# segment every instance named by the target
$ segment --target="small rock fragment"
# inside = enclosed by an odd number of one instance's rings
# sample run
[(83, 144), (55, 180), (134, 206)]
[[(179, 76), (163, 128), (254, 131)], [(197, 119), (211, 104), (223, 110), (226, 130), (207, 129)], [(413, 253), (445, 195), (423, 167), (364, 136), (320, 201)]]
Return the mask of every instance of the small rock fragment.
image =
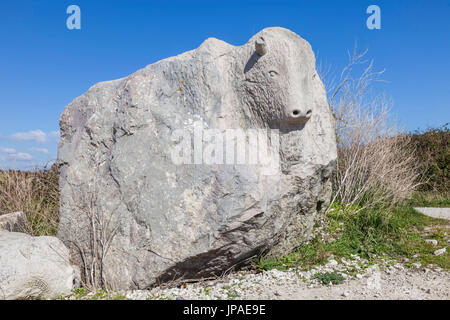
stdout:
[(439, 256), (444, 254), (445, 252), (446, 254), (446, 248), (441, 248), (443, 249), (439, 249), (435, 251), (434, 250), (434, 255)]
[(329, 266), (337, 266), (338, 264), (339, 263), (335, 260), (334, 259), (330, 259), (328, 263)]
[(425, 242), (428, 243), (432, 244), (433, 246), (437, 246), (438, 243), (437, 240), (433, 239), (426, 239)]

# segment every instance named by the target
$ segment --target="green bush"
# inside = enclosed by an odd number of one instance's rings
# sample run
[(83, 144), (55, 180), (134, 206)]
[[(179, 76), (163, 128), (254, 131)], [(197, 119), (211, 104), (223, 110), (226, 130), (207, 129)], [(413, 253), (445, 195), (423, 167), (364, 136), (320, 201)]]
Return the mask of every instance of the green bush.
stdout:
[(442, 193), (450, 193), (450, 130), (448, 123), (438, 128), (430, 128), (423, 132), (417, 131), (411, 134), (412, 141), (417, 151), (417, 155), (420, 160), (424, 174), (423, 180), (426, 182), (419, 187), (419, 191), (432, 191)]

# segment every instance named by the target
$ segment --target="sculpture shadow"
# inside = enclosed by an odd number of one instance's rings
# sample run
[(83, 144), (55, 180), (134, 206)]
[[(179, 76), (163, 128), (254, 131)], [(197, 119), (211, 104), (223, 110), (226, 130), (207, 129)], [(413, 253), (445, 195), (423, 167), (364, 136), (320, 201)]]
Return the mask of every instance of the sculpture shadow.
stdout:
[(306, 124), (306, 122), (301, 124), (294, 125), (290, 125), (278, 122), (272, 122), (269, 126), (270, 129), (275, 129), (279, 130), (279, 133), (284, 134), (289, 133), (293, 131), (299, 131), (303, 130)]
[(253, 53), (249, 60), (244, 68), (244, 73), (247, 73), (254, 65), (259, 59), (261, 57), (255, 52), (253, 52)]

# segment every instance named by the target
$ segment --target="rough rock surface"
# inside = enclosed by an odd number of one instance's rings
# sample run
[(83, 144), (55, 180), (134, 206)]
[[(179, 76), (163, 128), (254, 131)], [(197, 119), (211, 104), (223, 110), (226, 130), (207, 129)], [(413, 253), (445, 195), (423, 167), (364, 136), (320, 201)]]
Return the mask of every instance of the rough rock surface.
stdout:
[(29, 227), (27, 219), (24, 213), (22, 212), (15, 212), (13, 213), (12, 213), (0, 215), (0, 230), (5, 230), (13, 232), (24, 232), (28, 231), (30, 227)]
[(77, 278), (76, 269), (70, 264), (69, 251), (61, 241), (55, 237), (35, 237), (22, 233), (0, 230), (0, 299), (12, 300), (13, 299), (53, 299), (71, 294), (74, 282)]
[[(314, 225), (318, 222), (330, 196), (330, 175), (337, 159), (333, 119), (327, 103), (324, 87), (316, 72), (314, 54), (309, 44), (295, 33), (282, 28), (267, 28), (255, 35), (245, 45), (237, 47), (213, 38), (208, 39), (197, 49), (154, 63), (125, 78), (97, 84), (67, 106), (61, 117), (61, 138), (58, 151), (58, 164), (60, 168), (61, 214), (58, 236), (71, 248), (72, 258), (85, 272), (82, 276), (97, 275), (110, 287), (118, 289), (141, 289), (176, 278), (197, 278), (216, 275), (264, 251), (270, 254), (290, 251), (312, 237)], [(212, 163), (207, 161), (207, 149), (216, 157), (219, 153), (215, 137), (229, 129), (265, 132), (269, 135), (269, 150), (259, 161), (278, 165), (276, 172), (268, 172), (266, 165), (255, 165), (250, 161), (221, 164), (217, 159)], [(201, 144), (204, 158), (188, 157), (194, 164), (174, 162), (173, 149), (180, 148), (186, 155), (193, 144), (194, 152)], [(214, 129), (216, 134), (213, 139), (204, 133), (203, 138), (195, 139), (199, 128)], [(189, 133), (188, 137), (176, 135), (179, 130)], [(222, 160), (232, 153), (225, 148)], [(254, 140), (247, 139), (250, 147), (255, 145)]]

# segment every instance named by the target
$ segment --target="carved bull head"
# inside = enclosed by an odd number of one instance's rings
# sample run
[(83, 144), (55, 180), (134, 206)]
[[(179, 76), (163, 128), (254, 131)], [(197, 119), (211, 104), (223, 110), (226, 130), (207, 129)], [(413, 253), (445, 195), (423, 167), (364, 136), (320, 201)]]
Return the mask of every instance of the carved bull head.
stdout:
[[(316, 77), (314, 55), (309, 44), (297, 35), (284, 29), (266, 29), (265, 33), (257, 35), (245, 66), (242, 86), (244, 90), (244, 99), (251, 110), (265, 122), (273, 126), (281, 125), (286, 126), (304, 126), (312, 115), (314, 107), (313, 86)], [(277, 37), (277, 32), (289, 32), (289, 37)]]

